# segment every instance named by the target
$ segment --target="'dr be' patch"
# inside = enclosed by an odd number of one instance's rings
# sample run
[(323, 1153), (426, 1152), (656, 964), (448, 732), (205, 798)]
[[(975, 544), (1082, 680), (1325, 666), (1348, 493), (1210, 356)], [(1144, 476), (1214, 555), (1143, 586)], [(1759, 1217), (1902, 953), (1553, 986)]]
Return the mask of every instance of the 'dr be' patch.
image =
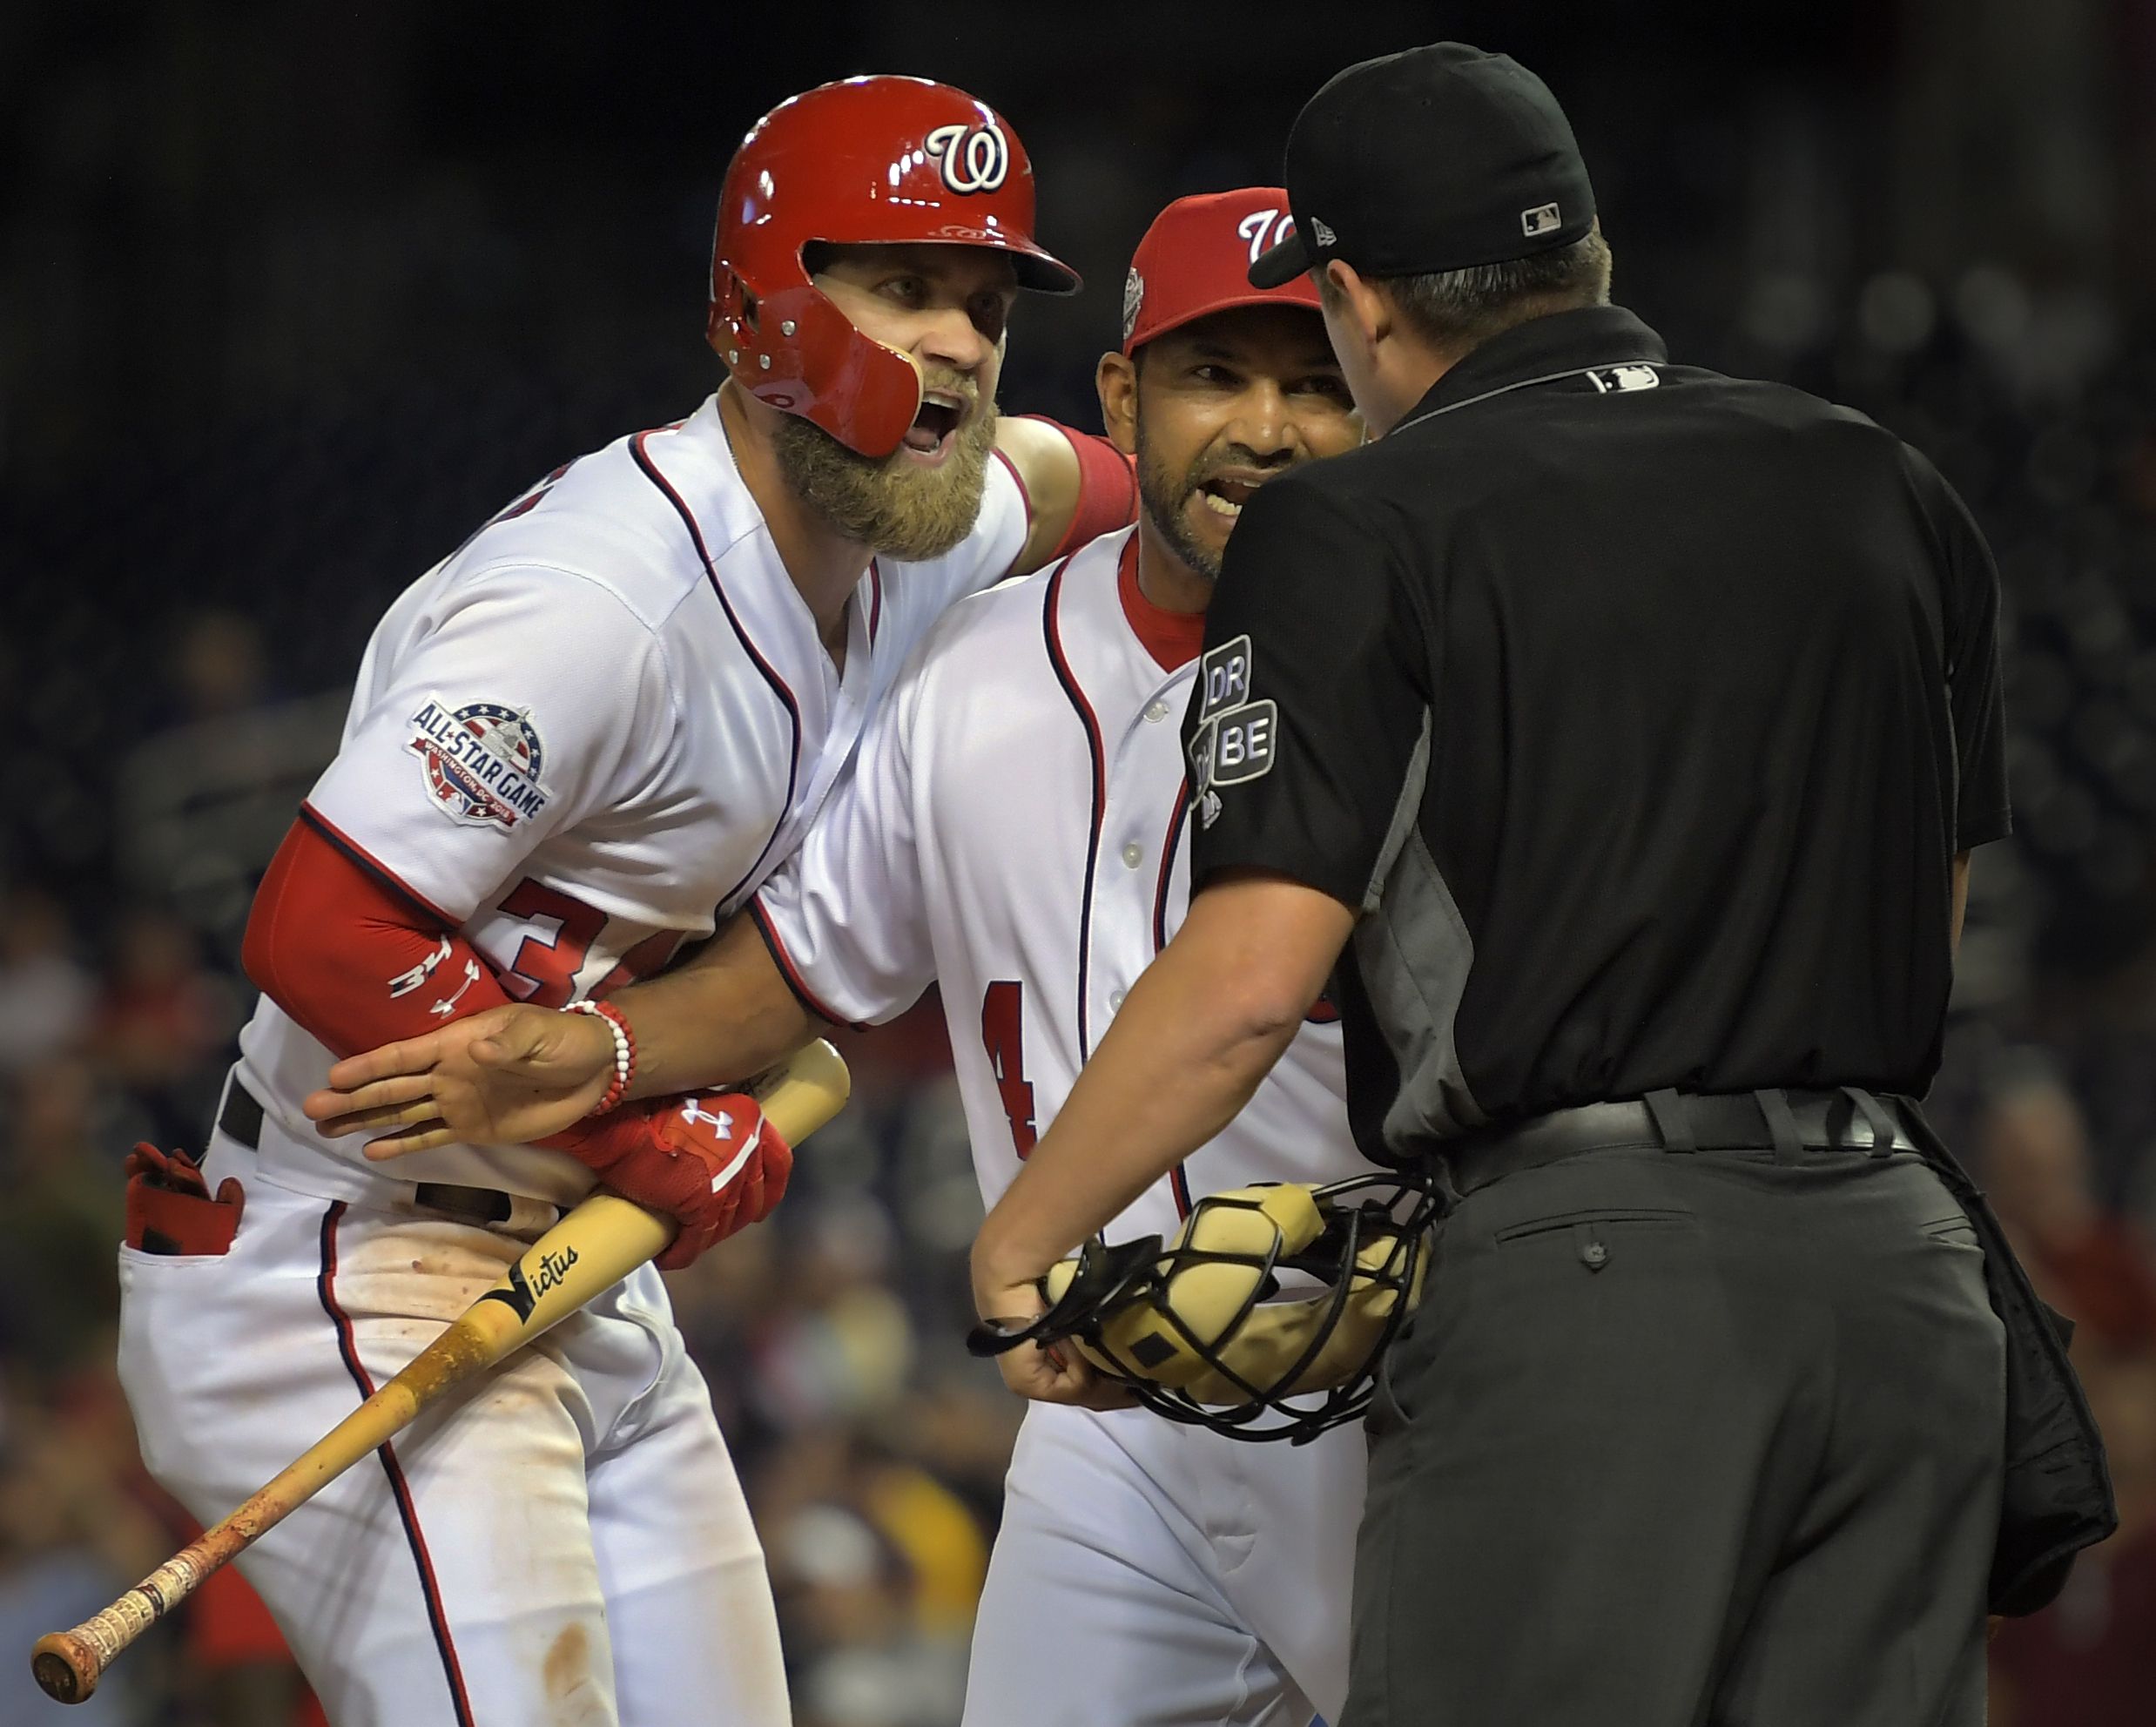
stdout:
[(1202, 696), (1198, 721), (1202, 725), (1219, 714), (1243, 705), (1249, 700), (1251, 658), (1250, 637), (1244, 633), (1203, 653), (1200, 664)]
[(1215, 786), (1239, 783), (1260, 777), (1271, 768), (1277, 722), (1277, 704), (1270, 698), (1250, 704), (1224, 714), (1214, 723), (1210, 758), (1210, 783)]
[(1200, 707), (1189, 747), (1192, 798), (1202, 826), (1211, 827), (1222, 806), (1215, 787), (1252, 780), (1269, 772), (1273, 764), (1278, 720), (1274, 699), (1251, 700), (1253, 657), (1250, 638), (1246, 633), (1207, 651), (1200, 661)]
[(453, 705), (435, 694), (412, 718), (413, 733), (405, 747), (421, 758), (428, 793), (442, 813), (461, 824), (514, 828), (519, 821), (537, 818), (551, 798), (542, 785), (543, 745), (528, 712), (495, 702), (481, 701)]

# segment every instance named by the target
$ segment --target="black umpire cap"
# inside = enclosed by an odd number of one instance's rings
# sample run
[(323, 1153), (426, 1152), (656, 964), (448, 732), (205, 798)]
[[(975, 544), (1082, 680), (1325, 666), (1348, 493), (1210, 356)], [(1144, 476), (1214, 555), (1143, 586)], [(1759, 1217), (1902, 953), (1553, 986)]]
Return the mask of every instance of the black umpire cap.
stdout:
[(1284, 177), (1294, 221), (1292, 236), (1258, 256), (1247, 273), (1252, 286), (1270, 288), (1337, 257), (1372, 277), (1423, 274), (1511, 260), (1576, 242), (1589, 233), (1595, 213), (1592, 187), (1570, 125), (1544, 82), (1508, 57), (1444, 41), (1357, 64), (1335, 76), (1303, 107), (1288, 138)]

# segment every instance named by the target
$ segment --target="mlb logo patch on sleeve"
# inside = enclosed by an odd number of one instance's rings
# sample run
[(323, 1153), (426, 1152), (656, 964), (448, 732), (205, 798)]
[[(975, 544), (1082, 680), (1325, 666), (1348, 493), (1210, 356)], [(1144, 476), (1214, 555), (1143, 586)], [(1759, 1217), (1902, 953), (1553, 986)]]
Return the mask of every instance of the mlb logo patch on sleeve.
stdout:
[(458, 824), (514, 828), (519, 821), (537, 818), (551, 798), (541, 781), (544, 745), (528, 712), (500, 703), (482, 701), (455, 705), (433, 694), (412, 718), (413, 734), (405, 746), (421, 759), (425, 781), (437, 808)]

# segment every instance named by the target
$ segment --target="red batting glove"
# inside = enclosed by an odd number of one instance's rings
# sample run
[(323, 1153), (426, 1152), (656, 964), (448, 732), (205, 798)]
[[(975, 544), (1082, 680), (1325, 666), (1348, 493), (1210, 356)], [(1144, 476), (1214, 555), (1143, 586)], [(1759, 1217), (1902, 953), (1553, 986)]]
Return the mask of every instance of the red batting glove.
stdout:
[(586, 1122), (540, 1143), (569, 1151), (602, 1176), (604, 1185), (627, 1199), (677, 1220), (679, 1232), (656, 1263), (663, 1269), (679, 1269), (738, 1230), (764, 1220), (783, 1196), (792, 1168), (792, 1149), (754, 1100), (741, 1093), (706, 1096), (680, 1096), (635, 1104)]

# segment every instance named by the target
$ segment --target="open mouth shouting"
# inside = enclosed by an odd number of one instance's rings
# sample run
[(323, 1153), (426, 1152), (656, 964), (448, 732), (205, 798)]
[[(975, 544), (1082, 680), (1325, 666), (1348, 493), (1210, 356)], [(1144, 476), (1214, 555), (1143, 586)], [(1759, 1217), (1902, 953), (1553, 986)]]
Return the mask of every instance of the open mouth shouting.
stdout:
[(1269, 476), (1262, 475), (1241, 475), (1218, 472), (1200, 482), (1196, 494), (1200, 504), (1209, 513), (1230, 526), (1238, 518), (1243, 507)]
[(919, 411), (903, 439), (902, 447), (914, 462), (926, 466), (940, 466), (948, 456), (960, 431), (967, 421), (971, 404), (968, 396), (954, 389), (938, 388), (925, 391)]
[(1232, 528), (1246, 505), (1262, 486), (1284, 470), (1284, 467), (1258, 467), (1238, 463), (1217, 468), (1198, 481), (1191, 494), (1193, 507), (1201, 520), (1223, 531)]

